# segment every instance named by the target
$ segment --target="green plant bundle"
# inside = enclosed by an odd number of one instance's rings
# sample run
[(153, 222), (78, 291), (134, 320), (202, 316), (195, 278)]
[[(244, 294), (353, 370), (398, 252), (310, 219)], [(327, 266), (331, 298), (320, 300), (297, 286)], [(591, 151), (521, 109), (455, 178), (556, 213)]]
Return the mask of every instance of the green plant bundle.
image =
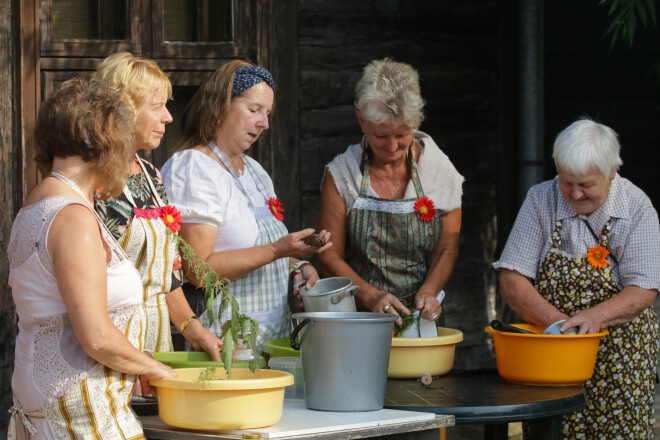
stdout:
[(246, 315), (240, 313), (238, 301), (230, 295), (227, 285), (229, 280), (221, 276), (206, 262), (201, 260), (189, 244), (178, 235), (168, 230), (168, 234), (175, 239), (180, 251), (181, 256), (185, 260), (199, 282), (205, 293), (206, 311), (209, 321), (212, 325), (216, 318), (213, 314), (213, 305), (216, 297), (220, 296), (220, 305), (216, 319), (221, 320), (221, 315), (231, 306), (230, 319), (223, 323), (221, 337), (223, 341), (221, 356), (228, 378), (230, 378), (233, 359), (233, 350), (235, 345), (250, 349), (252, 353), (252, 358), (249, 362), (249, 369), (253, 372), (259, 368), (259, 355), (256, 350), (256, 340), (259, 328), (258, 321)]
[(394, 337), (400, 337), (403, 332), (408, 328), (415, 323), (419, 324), (420, 316), (419, 314), (415, 315), (414, 313), (407, 315), (402, 312), (397, 310), (402, 321), (402, 323), (400, 326), (395, 323), (394, 328)]

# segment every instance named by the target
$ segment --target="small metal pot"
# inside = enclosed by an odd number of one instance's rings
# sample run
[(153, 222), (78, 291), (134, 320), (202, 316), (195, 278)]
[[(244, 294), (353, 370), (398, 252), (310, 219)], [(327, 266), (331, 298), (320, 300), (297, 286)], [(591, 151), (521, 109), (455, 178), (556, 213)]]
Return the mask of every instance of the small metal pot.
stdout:
[(300, 291), (305, 309), (305, 312), (357, 312), (354, 296), (359, 289), (359, 286), (354, 286), (351, 279), (347, 277), (332, 277), (319, 280), (309, 291), (306, 287), (302, 287)]

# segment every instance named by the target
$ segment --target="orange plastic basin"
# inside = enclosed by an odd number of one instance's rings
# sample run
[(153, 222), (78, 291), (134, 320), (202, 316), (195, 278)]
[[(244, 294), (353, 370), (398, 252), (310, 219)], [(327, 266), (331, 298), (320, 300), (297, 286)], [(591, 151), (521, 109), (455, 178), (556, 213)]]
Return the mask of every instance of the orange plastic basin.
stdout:
[[(577, 335), (558, 335), (524, 334), (497, 331), (488, 326), (485, 331), (492, 334), (494, 343), (498, 371), (501, 377), (510, 382), (532, 385), (553, 386), (564, 386), (580, 384), (593, 376), (600, 339), (609, 333), (605, 330), (597, 334)], [(541, 334), (544, 328), (528, 324), (513, 324), (517, 327)]]

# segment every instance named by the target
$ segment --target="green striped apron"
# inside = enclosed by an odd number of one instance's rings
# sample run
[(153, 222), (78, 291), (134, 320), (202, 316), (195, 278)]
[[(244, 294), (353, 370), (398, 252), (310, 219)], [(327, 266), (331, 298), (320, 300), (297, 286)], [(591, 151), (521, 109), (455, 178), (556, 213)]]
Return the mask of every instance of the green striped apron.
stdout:
[(424, 195), (417, 171), (416, 163), (410, 154), (408, 164), (417, 198), (393, 200), (372, 197), (368, 195), (370, 184), (370, 164), (368, 159), (362, 158), (363, 176), (359, 195), (351, 209), (347, 218), (348, 242), (346, 253), (346, 261), (360, 277), (378, 289), (393, 294), (409, 308), (414, 308), (414, 298), (426, 277), (434, 248), (442, 232), (443, 224), (442, 217), (437, 212), (431, 222), (422, 221), (414, 206), (415, 202)]

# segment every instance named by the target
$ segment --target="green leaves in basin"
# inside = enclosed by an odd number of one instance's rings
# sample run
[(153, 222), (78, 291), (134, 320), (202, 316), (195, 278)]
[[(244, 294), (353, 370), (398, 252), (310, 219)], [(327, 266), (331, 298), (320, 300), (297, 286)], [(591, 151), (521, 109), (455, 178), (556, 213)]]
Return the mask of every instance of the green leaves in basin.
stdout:
[(397, 309), (397, 311), (402, 321), (402, 326), (395, 323), (394, 328), (394, 337), (400, 337), (403, 332), (412, 325), (416, 323), (418, 326), (419, 322), (420, 316), (419, 314), (415, 315), (414, 313), (407, 315)]
[(201, 260), (189, 244), (179, 236), (168, 229), (168, 234), (175, 239), (182, 257), (186, 262), (205, 292), (206, 312), (210, 325), (214, 322), (216, 318), (213, 314), (213, 306), (215, 298), (220, 296), (220, 305), (217, 316), (218, 321), (231, 304), (230, 319), (222, 325), (223, 348), (221, 354), (222, 361), (228, 377), (230, 379), (233, 357), (233, 349), (246, 348), (251, 351), (252, 358), (249, 362), (249, 369), (253, 372), (259, 368), (259, 355), (256, 350), (256, 338), (259, 327), (259, 322), (246, 315), (240, 313), (238, 301), (230, 295), (227, 285), (229, 280), (221, 276), (206, 262)]

